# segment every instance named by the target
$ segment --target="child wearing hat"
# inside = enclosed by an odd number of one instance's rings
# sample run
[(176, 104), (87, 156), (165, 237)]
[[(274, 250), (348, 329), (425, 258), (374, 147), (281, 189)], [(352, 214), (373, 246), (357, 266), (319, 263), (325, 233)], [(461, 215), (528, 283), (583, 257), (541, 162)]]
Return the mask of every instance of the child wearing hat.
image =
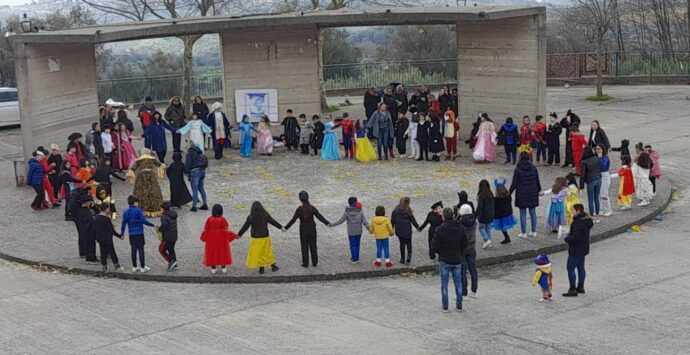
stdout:
[(431, 206), (431, 210), (428, 214), (425, 220), (418, 230), (420, 233), (428, 224), (430, 227), (428, 233), (429, 256), (431, 260), (436, 260), (436, 254), (432, 250), (431, 245), (436, 228), (443, 223), (443, 219), (442, 215), (443, 207), (442, 201), (438, 201)]
[(341, 218), (336, 222), (329, 224), (329, 227), (335, 227), (347, 221), (347, 231), (349, 242), (351, 257), (350, 261), (354, 264), (359, 263), (360, 242), (363, 229), (362, 226), (369, 230), (370, 226), (362, 210), (362, 204), (358, 201), (356, 197), (350, 197), (348, 200), (348, 204)]
[(374, 264), (377, 268), (382, 265), (381, 261), (382, 253), (385, 258), (385, 263), (386, 267), (392, 267), (394, 263), (390, 260), (389, 237), (394, 236), (392, 225), (388, 217), (385, 216), (385, 208), (382, 206), (377, 206), (375, 210), (375, 215), (369, 228), (369, 232), (373, 234), (376, 240), (376, 260)]
[(312, 266), (316, 267), (318, 263), (317, 242), (317, 236), (315, 218), (322, 222), (325, 226), (330, 224), (318, 211), (314, 206), (309, 203), (309, 194), (305, 191), (301, 191), (298, 196), (302, 205), (297, 208), (291, 220), (283, 227), (287, 231), (299, 218), (300, 222), (300, 239), (302, 259), (302, 267), (308, 268), (309, 264), (309, 255), (311, 255)]
[(553, 285), (553, 279), (550, 260), (546, 254), (541, 254), (535, 258), (534, 262), (537, 266), (536, 271), (534, 277), (532, 281), (532, 286), (534, 286), (538, 283), (542, 290), (542, 298), (539, 299), (540, 302), (550, 302), (552, 299), (552, 294), (551, 290)]

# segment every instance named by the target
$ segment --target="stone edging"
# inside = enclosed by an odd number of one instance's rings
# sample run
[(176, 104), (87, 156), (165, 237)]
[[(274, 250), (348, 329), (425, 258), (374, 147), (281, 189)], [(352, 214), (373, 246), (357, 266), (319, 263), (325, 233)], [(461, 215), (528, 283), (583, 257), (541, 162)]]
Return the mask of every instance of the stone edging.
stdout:
[[(428, 265), (412, 268), (399, 268), (339, 273), (283, 276), (243, 276), (225, 277), (203, 276), (188, 276), (137, 274), (114, 272), (105, 274), (99, 271), (77, 268), (70, 268), (63, 266), (38, 262), (16, 257), (0, 252), (0, 257), (5, 260), (39, 268), (48, 271), (57, 271), (68, 274), (86, 275), (107, 278), (115, 278), (129, 280), (186, 283), (280, 283), (326, 281), (380, 277), (396, 275), (407, 273), (421, 273), (437, 271), (436, 265)], [(481, 267), (499, 264), (534, 257), (542, 253), (554, 253), (567, 250), (567, 243), (560, 244), (499, 256), (477, 259), (477, 266)], [(634, 221), (601, 233), (590, 236), (590, 243), (598, 242), (626, 232), (631, 226), (643, 224), (652, 220), (667, 208), (671, 202), (675, 189), (672, 188), (670, 193), (664, 202), (650, 213)]]

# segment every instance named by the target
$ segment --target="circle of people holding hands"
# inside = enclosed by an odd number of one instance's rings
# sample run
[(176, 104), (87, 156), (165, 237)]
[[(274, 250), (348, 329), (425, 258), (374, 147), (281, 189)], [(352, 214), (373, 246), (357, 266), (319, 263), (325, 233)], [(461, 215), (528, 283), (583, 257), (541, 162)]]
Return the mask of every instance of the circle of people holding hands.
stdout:
[[(284, 226), (271, 217), (259, 201), (253, 203), (248, 216), (238, 233), (231, 231), (220, 204), (214, 205), (200, 238), (205, 244), (203, 263), (215, 274), (219, 268), (223, 274), (233, 262), (230, 243), (249, 231), (251, 237), (245, 265), (262, 273), (268, 268), (278, 271), (269, 234), (269, 225), (284, 232), (299, 220), (303, 268), (318, 265), (316, 219), (331, 228), (346, 222), (351, 263), (359, 263), (360, 238), (365, 229), (373, 235), (376, 243), (375, 267), (392, 266), (389, 237), (398, 236), (401, 264), (411, 264), (413, 230), (421, 231), (428, 226), (428, 256), (432, 261), (438, 257), (442, 282), (446, 288), (443, 305), (447, 311), (447, 279), (452, 273), (461, 310), (462, 296), (469, 294), (466, 273), (470, 273), (472, 294), (477, 295), (475, 233), (482, 238), (481, 249), (493, 248), (492, 229), (505, 237), (501, 244), (512, 243), (508, 231), (518, 224), (513, 215), (513, 206), (519, 209), (520, 238), (537, 238), (537, 209), (540, 196), (550, 195), (544, 226), (579, 250), (568, 260), (569, 296), (584, 292), (584, 239), (588, 247), (589, 229), (603, 217), (613, 215), (609, 191), (612, 179), (620, 179), (616, 199), (621, 211), (630, 210), (635, 195), (639, 206), (648, 206), (656, 191), (656, 181), (661, 175), (659, 155), (651, 146), (637, 143), (631, 156), (628, 139), (613, 148), (598, 121), (592, 121), (588, 139), (580, 131), (581, 118), (569, 110), (560, 121), (556, 113), (549, 114), (548, 123), (538, 114), (534, 123), (525, 115), (519, 127), (509, 116), (497, 132), (493, 120), (486, 114), (479, 115), (467, 142), (473, 150), (473, 160), (480, 162), (495, 162), (497, 145), (504, 145), (507, 164), (516, 164), (510, 186), (504, 178), (480, 181), (475, 205), (464, 191), (458, 194), (460, 202), (452, 209), (444, 208), (441, 202), (435, 203), (421, 225), (415, 219), (409, 197), (404, 197), (388, 218), (384, 206), (376, 206), (374, 217), (369, 222), (356, 196), (349, 198), (342, 217), (332, 224), (310, 203), (307, 191), (299, 192), (300, 205), (289, 222)], [(113, 243), (113, 237), (123, 238), (128, 232), (131, 249), (132, 272), (149, 272), (144, 255), (144, 226), (154, 226), (160, 242), (158, 248), (170, 271), (176, 270), (177, 213), (173, 210), (192, 202), (191, 212), (209, 209), (204, 184), (208, 159), (204, 153), (205, 148), (213, 148), (215, 159), (222, 159), (224, 149), (230, 147), (232, 129), (220, 103), (213, 104), (210, 112), (201, 97), (196, 96), (189, 122), (178, 96), (173, 98), (163, 116), (157, 111), (148, 97), (136, 113), (143, 127), (143, 136), (134, 136), (133, 107), (121, 108), (114, 114), (111, 107), (99, 107), (99, 119), (85, 136), (79, 133), (70, 134), (64, 156), (58, 144), (37, 148), (29, 159), (26, 181), (37, 193), (30, 206), (34, 211), (65, 206), (65, 219), (74, 222), (77, 230), (79, 255), (91, 264), (101, 263), (104, 272), (108, 272), (107, 258), (112, 260), (114, 270), (122, 270)], [(368, 121), (352, 121), (346, 113), (337, 123), (329, 114), (323, 124), (316, 114), (309, 123), (303, 113), (297, 121), (290, 109), (284, 121), (283, 144), (290, 150), (300, 148), (304, 155), (311, 149), (325, 160), (340, 159), (340, 145), (334, 129), (342, 128), (345, 157), (364, 162), (394, 158), (394, 145), (400, 157), (407, 153), (407, 139), (411, 138), (409, 158), (439, 161), (441, 152), (446, 151), (448, 160), (456, 160), (459, 126), (457, 119), (457, 91), (444, 88), (437, 101), (424, 85), (408, 100), (401, 85), (394, 90), (388, 87), (380, 101), (375, 87), (366, 92), (364, 103)], [(250, 157), (255, 144), (260, 154), (271, 155), (275, 143), (268, 118), (264, 116), (256, 129), (245, 114), (240, 125), (240, 156)], [(111, 177), (135, 184), (118, 230), (113, 226), (118, 214), (112, 194)], [(563, 167), (575, 170), (555, 180), (550, 189), (542, 189), (536, 165), (559, 165), (561, 161), (561, 135), (565, 135)], [(541, 284), (544, 302), (551, 300), (551, 273), (547, 255), (540, 255), (534, 262), (539, 266), (533, 284)], [(164, 165), (167, 149), (165, 130), (172, 132), (173, 154), (171, 166)], [(170, 182), (170, 200), (164, 202), (158, 181), (167, 177)], [(612, 173), (609, 151), (620, 151), (620, 168)], [(589, 214), (585, 213), (580, 197), (582, 189), (587, 191)], [(137, 154), (132, 142), (142, 138), (146, 147)], [(181, 148), (182, 136), (187, 136), (189, 145), (183, 161)], [(156, 226), (146, 218), (161, 217)], [(574, 270), (579, 272), (580, 283), (575, 283)], [(406, 117), (407, 111), (414, 113), (411, 122)], [(96, 256), (96, 243), (100, 248), (100, 261)], [(192, 195), (187, 188), (185, 177), (190, 181)], [(376, 151), (369, 139), (376, 141)]]

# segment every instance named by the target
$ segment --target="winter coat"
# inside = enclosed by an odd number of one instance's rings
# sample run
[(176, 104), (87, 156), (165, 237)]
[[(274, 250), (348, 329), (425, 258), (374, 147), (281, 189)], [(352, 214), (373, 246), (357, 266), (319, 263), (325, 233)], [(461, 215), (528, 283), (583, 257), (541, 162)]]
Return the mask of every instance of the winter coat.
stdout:
[[(93, 229), (96, 240), (100, 245), (113, 245), (113, 236), (121, 237), (119, 233), (117, 233), (112, 223), (112, 218), (99, 214), (94, 218), (93, 225)], [(105, 256), (101, 255), (101, 259)]]
[(579, 215), (574, 217), (571, 225), (569, 235), (565, 238), (565, 242), (568, 243), (568, 256), (585, 256), (589, 254), (590, 243), (589, 239), (590, 235), (590, 230), (594, 224), (592, 219), (584, 215)]
[(152, 122), (145, 130), (143, 135), (148, 136), (151, 142), (151, 147), (153, 151), (158, 152), (163, 152), (167, 151), (167, 142), (165, 132), (165, 128), (172, 132), (176, 132), (174, 128), (166, 122), (161, 120), (159, 123)]
[(440, 107), (441, 112), (446, 112), (447, 110), (451, 105), (453, 98), (451, 94), (449, 93), (445, 93), (447, 94), (442, 94), (438, 96), (438, 100)]
[(242, 236), (247, 229), (250, 229), (250, 234), (252, 238), (264, 238), (269, 236), (268, 223), (278, 229), (282, 229), (284, 227), (274, 219), (268, 212), (264, 212), (266, 218), (257, 223), (252, 223), (252, 217), (251, 213), (247, 218), (244, 224), (238, 233), (239, 236)]
[(186, 116), (184, 108), (182, 104), (176, 105), (172, 105), (172, 98), (169, 105), (165, 112), (164, 117), (170, 124), (173, 128), (178, 129), (182, 127), (186, 124)]
[(444, 143), (444, 139), (443, 134), (441, 130), (442, 126), (440, 122), (432, 120), (430, 125), (428, 129), (429, 135), (429, 151), (432, 153), (439, 153), (445, 151)]
[(602, 128), (598, 128), (596, 131), (596, 135), (594, 135), (594, 131), (590, 129), (589, 141), (588, 139), (589, 145), (593, 148), (595, 148), (597, 144), (602, 144), (608, 150), (611, 148), (609, 139), (608, 138), (605, 132)]
[(378, 110), (378, 104), (381, 100), (381, 98), (377, 95), (372, 95), (368, 90), (364, 95), (364, 105), (366, 118), (369, 119), (374, 112)]
[(562, 132), (562, 128), (558, 122), (553, 123), (547, 126), (546, 137), (546, 141), (549, 149), (558, 149), (560, 144), (560, 136)]
[(121, 226), (121, 230), (120, 234), (124, 235), (126, 227), (128, 227), (130, 237), (144, 234), (144, 230), (143, 226), (146, 225), (154, 228), (154, 224), (150, 223), (145, 217), (143, 211), (139, 207), (133, 206), (128, 207), (123, 214), (123, 218)]
[(513, 179), (510, 188), (510, 193), (516, 192), (515, 197), (515, 206), (519, 208), (535, 208), (539, 206), (539, 192), (541, 191), (541, 187), (539, 179), (539, 175), (537, 169), (530, 160), (525, 159), (518, 162), (517, 166), (514, 170)]
[(188, 174), (195, 170), (204, 170), (206, 167), (202, 165), (200, 159), (203, 153), (198, 146), (192, 145), (188, 150), (186, 155), (185, 168), (185, 173)]
[(408, 110), (408, 101), (407, 94), (403, 92), (404, 93), (395, 93), (396, 107), (396, 112), (399, 113), (406, 114)]
[(588, 158), (581, 161), (581, 168), (580, 187), (581, 191), (585, 186), (585, 182), (588, 183), (601, 179), (601, 167), (598, 156), (593, 156)]
[(161, 223), (159, 229), (163, 236), (163, 240), (170, 242), (176, 242), (178, 238), (178, 231), (177, 220), (178, 216), (176, 212), (171, 210), (166, 210), (161, 216)]
[(462, 256), (468, 244), (464, 225), (459, 221), (450, 219), (443, 222), (436, 230), (432, 240), (431, 251), (439, 256), (439, 261), (452, 265), (457, 265), (462, 263)]
[(506, 197), (494, 197), (494, 219), (498, 219), (513, 215), (512, 204), (512, 199), (510, 195)]
[(140, 119), (141, 124), (143, 129), (145, 129), (151, 123), (153, 116), (156, 111), (155, 107), (152, 103), (150, 106), (146, 106), (146, 104), (141, 104), (138, 110), (138, 116)]
[[(386, 139), (393, 139), (394, 137), (393, 123), (392, 121), (390, 112), (387, 111), (383, 112), (377, 109), (371, 116), (367, 123), (367, 127), (370, 131), (375, 139), (379, 140)], [(388, 130), (389, 137), (380, 137), (380, 122), (383, 121)]]
[(387, 95), (389, 94), (385, 94), (383, 97), (382, 101), (387, 105), (392, 121), (396, 122), (397, 118), (397, 105), (396, 98), (393, 94)]
[(477, 205), (476, 214), (478, 222), (483, 224), (487, 224), (492, 222), (494, 218), (494, 199), (489, 196), (477, 196)]
[(425, 220), (419, 229), (422, 230), (427, 226), (427, 223), (430, 227), (428, 232), (428, 236), (433, 237), (434, 234), (437, 227), (441, 225), (443, 222), (443, 217), (437, 213), (433, 212), (435, 211), (430, 211), (427, 216)]
[(32, 186), (39, 186), (43, 184), (43, 179), (45, 172), (40, 162), (35, 158), (33, 157), (28, 160), (28, 165), (29, 167), (27, 175), (26, 180), (27, 185)]
[(197, 114), (198, 118), (203, 120), (207, 118), (210, 112), (208, 107), (205, 103), (201, 102), (203, 103), (194, 103), (193, 105), (192, 112)]
[(205, 243), (204, 252), (203, 264), (208, 267), (217, 266), (226, 266), (232, 264), (232, 254), (230, 248), (230, 242), (238, 238), (238, 235), (229, 230), (229, 225), (226, 219), (222, 217), (209, 217), (206, 221), (204, 229), (199, 239)]
[(420, 121), (418, 124), (416, 132), (417, 133), (415, 138), (422, 144), (427, 144), (429, 140), (429, 134), (428, 130), (429, 126), (429, 122), (427, 121)]
[(460, 221), (464, 228), (465, 234), (467, 241), (467, 247), (465, 250), (465, 256), (469, 252), (473, 251), (475, 247), (476, 241), (476, 233), (477, 227), (476, 218), (474, 214), (467, 214), (460, 217)]
[(397, 206), (393, 211), (391, 215), (391, 223), (394, 228), (395, 235), (401, 238), (412, 238), (412, 226), (419, 229), (419, 226), (413, 214), (409, 215), (405, 213), (403, 209)]
[(393, 231), (392, 225), (390, 221), (387, 217), (383, 216), (376, 216), (372, 218), (371, 224), (369, 228), (369, 232), (374, 235), (375, 239), (387, 239), (394, 234)]
[(346, 207), (345, 211), (342, 216), (339, 220), (331, 224), (331, 227), (334, 227), (343, 223), (347, 220), (347, 232), (349, 236), (361, 235), (363, 231), (362, 226), (363, 226), (368, 230), (370, 226), (361, 208), (357, 207)]
[(316, 227), (315, 218), (325, 225), (329, 225), (330, 222), (322, 216), (320, 212), (314, 206), (310, 205), (306, 205), (302, 204), (304, 205), (299, 206), (294, 213), (292, 218), (284, 227), (287, 231), (298, 219), (300, 222), (300, 234), (302, 235), (305, 233), (316, 233)]

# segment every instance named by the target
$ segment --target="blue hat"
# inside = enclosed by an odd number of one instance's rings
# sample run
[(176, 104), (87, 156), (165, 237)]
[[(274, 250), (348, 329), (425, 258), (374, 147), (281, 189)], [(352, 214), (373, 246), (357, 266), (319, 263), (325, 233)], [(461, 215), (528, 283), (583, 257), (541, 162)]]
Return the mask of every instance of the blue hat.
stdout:
[(501, 185), (506, 185), (506, 179), (494, 179), (494, 184), (495, 188), (496, 188)]
[(535, 256), (534, 263), (537, 265), (541, 266), (545, 265), (550, 264), (550, 261), (547, 255), (548, 254), (541, 254), (536, 257)]

